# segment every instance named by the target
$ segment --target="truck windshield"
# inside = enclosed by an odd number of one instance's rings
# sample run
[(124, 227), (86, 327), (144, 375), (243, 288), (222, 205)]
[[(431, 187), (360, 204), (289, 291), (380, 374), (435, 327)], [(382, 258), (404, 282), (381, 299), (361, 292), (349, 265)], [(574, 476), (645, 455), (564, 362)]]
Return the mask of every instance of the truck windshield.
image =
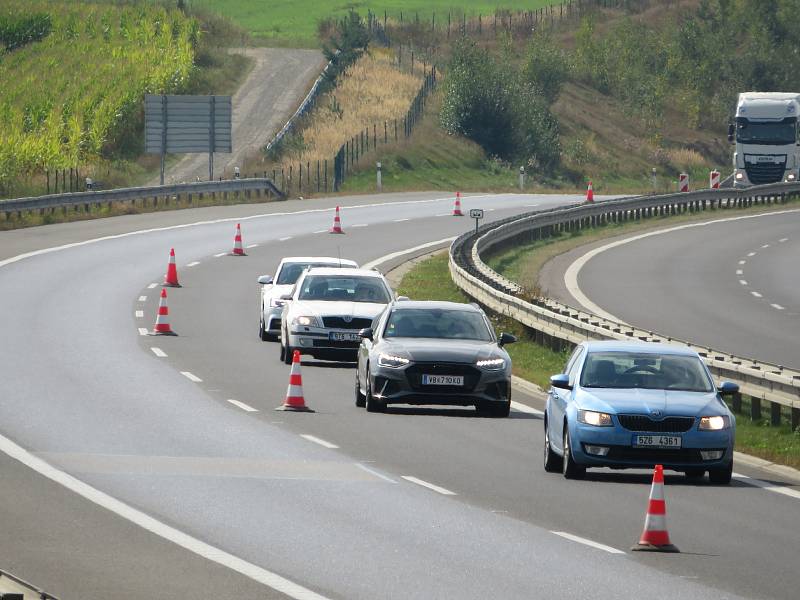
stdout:
[(796, 119), (792, 117), (777, 121), (765, 122), (751, 121), (745, 118), (738, 117), (736, 120), (737, 126), (737, 142), (753, 144), (780, 145), (793, 144), (796, 140), (795, 125), (796, 127)]

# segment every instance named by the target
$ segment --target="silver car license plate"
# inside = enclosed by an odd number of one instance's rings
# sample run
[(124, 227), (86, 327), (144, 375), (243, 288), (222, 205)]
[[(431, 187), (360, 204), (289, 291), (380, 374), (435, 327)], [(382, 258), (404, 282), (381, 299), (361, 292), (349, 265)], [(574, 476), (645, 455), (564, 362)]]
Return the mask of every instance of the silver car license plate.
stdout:
[(358, 332), (347, 333), (339, 332), (329, 332), (329, 341), (360, 341), (361, 338)]
[(464, 376), (458, 375), (436, 375), (422, 374), (422, 385), (439, 385), (460, 386), (464, 386)]
[(633, 439), (633, 446), (638, 447), (678, 448), (681, 448), (681, 444), (682, 440), (681, 436), (657, 435), (636, 435)]

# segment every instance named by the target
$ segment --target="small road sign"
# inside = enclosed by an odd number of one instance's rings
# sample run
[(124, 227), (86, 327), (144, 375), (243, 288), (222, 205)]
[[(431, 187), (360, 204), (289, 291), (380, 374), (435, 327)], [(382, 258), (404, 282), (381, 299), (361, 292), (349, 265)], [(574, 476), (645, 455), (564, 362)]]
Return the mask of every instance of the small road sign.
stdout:
[(472, 218), (476, 219), (480, 219), (484, 218), (484, 210), (482, 209), (470, 209), (469, 212), (469, 217)]

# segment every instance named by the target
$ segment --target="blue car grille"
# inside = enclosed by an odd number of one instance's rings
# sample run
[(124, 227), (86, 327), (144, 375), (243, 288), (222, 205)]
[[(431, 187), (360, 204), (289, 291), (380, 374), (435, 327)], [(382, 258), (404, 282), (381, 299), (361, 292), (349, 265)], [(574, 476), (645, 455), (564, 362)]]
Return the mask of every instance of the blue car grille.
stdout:
[(609, 460), (633, 461), (643, 464), (653, 465), (656, 464), (698, 464), (703, 462), (699, 449), (670, 449), (648, 448), (636, 448), (624, 446), (612, 446), (607, 456)]
[(691, 429), (695, 421), (695, 417), (667, 417), (658, 421), (653, 419), (646, 415), (617, 415), (619, 422), (622, 427), (631, 431), (640, 432), (685, 432)]

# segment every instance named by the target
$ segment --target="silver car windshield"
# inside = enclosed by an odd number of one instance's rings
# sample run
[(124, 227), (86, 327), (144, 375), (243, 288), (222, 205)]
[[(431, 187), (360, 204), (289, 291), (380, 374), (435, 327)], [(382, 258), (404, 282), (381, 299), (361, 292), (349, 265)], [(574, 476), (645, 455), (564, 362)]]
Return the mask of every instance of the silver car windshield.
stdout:
[(699, 392), (712, 392), (714, 387), (699, 358), (681, 355), (625, 352), (590, 352), (587, 356), (581, 372), (580, 385), (586, 388), (636, 388)]
[(402, 309), (393, 311), (388, 320), (383, 337), (392, 338), (413, 337), (418, 338), (463, 339), (485, 341), (492, 341), (493, 337), (482, 315), (474, 311), (439, 309)]
[(298, 296), (298, 300), (331, 301), (345, 301), (386, 304), (390, 300), (388, 291), (381, 280), (375, 277), (361, 277), (326, 275), (310, 275), (304, 279)]

